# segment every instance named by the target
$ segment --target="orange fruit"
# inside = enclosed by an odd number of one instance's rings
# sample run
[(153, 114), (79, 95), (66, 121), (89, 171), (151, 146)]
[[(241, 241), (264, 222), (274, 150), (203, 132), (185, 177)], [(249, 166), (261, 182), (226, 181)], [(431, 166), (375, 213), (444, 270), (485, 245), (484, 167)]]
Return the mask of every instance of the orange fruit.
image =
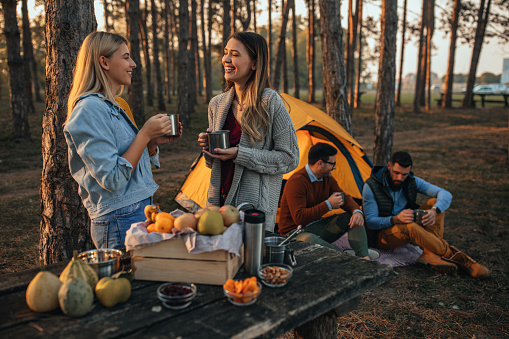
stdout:
[(150, 233), (157, 231), (155, 229), (155, 223), (152, 223), (148, 225), (147, 228), (147, 232)]
[(170, 233), (174, 225), (174, 222), (175, 218), (170, 214), (166, 212), (161, 212), (156, 215), (155, 220), (155, 231), (157, 232), (166, 233)]

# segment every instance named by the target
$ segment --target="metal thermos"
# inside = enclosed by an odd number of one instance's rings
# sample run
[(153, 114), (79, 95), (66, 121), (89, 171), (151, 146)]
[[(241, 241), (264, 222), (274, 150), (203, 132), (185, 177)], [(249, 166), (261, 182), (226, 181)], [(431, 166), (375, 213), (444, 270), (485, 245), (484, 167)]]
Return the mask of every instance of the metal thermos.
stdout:
[(263, 254), (265, 230), (265, 216), (264, 212), (254, 209), (245, 210), (244, 221), (244, 245), (245, 249), (244, 264), (244, 268), (247, 273), (251, 275), (258, 275), (258, 270), (263, 262)]

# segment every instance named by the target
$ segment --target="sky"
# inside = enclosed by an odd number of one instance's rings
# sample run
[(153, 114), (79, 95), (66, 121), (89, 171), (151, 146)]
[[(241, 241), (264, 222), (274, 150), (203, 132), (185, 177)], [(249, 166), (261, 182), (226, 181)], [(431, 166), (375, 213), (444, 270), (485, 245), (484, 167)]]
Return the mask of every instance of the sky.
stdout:
[[(498, 74), (502, 73), (503, 63), (503, 58), (509, 58), (509, 44), (501, 44), (494, 40), (484, 40), (477, 71), (477, 75), (487, 72)], [(449, 46), (449, 36), (445, 36), (443, 32), (435, 30), (433, 38), (433, 42), (437, 49), (433, 51), (432, 62), (432, 71), (436, 73), (440, 77), (446, 74)], [(466, 45), (461, 45), (458, 40), (456, 51), (456, 56), (454, 73), (468, 73), (470, 65), (470, 61), (472, 52), (472, 48)], [(417, 69), (417, 41), (415, 40), (405, 45), (405, 51), (403, 71), (403, 75), (410, 73), (415, 73)], [(414, 0), (408, 0), (407, 22), (419, 22), (422, 2)], [(381, 1), (376, 1), (376, 4), (368, 4), (364, 5), (363, 14), (363, 19), (368, 16), (379, 17), (381, 10), (380, 5)], [(257, 17), (257, 25), (266, 25), (268, 16), (266, 9), (267, 7), (267, 0), (258, 0), (257, 9), (264, 11)], [(102, 0), (94, 0), (96, 16), (98, 23), (98, 29), (104, 29), (104, 24), (102, 6)], [(307, 9), (304, 0), (296, 0), (296, 13), (307, 17)], [(341, 11), (343, 27), (347, 27), (348, 1), (342, 0)], [(399, 63), (401, 44), (398, 39), (397, 50), (397, 64), (399, 69)], [(398, 14), (402, 15), (403, 0), (398, 0)], [(446, 6), (447, 0), (437, 0), (438, 5)], [(376, 73), (376, 65), (373, 65), (372, 71)], [(33, 4), (33, 0), (29, 0), (32, 4), (28, 7), (33, 9)], [(273, 12), (273, 20), (278, 14)], [(400, 39), (400, 32), (398, 32), (397, 38)], [(370, 41), (369, 44), (374, 44), (374, 41)]]

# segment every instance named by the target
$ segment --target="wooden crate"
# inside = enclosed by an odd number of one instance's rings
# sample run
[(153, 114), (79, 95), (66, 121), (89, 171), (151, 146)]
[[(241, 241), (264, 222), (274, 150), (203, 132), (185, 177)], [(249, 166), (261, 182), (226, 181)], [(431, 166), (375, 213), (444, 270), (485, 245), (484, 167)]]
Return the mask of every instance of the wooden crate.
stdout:
[(244, 247), (242, 246), (240, 250), (240, 257), (230, 254), (226, 251), (222, 250), (197, 254), (189, 254), (182, 239), (173, 239), (160, 242), (150, 246), (131, 251), (131, 263), (134, 270), (134, 278), (140, 280), (160, 281), (187, 282), (216, 285), (223, 285), (227, 279), (233, 278), (238, 271), (244, 260)]

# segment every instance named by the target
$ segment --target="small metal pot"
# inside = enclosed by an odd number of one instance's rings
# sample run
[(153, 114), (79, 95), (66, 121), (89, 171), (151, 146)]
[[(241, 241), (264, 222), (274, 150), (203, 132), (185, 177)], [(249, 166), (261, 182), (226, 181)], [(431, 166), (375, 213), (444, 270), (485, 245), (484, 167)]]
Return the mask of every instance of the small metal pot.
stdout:
[(99, 279), (106, 277), (110, 277), (114, 274), (118, 272), (120, 267), (120, 258), (123, 254), (122, 250), (114, 249), (95, 249), (80, 253), (77, 257), (85, 261), (95, 270), (98, 275)]
[(214, 149), (218, 148), (222, 149), (226, 149), (230, 147), (229, 134), (230, 130), (220, 130), (216, 131), (208, 132), (208, 136), (209, 150), (210, 153), (215, 154)]
[(171, 124), (171, 130), (168, 136), (177, 136), (179, 132), (179, 114), (168, 114)]
[(273, 236), (271, 237), (266, 237), (264, 243), (264, 263), (273, 263), (286, 264), (295, 267), (297, 263), (295, 258), (293, 249), (289, 248), (285, 245), (279, 246), (279, 244), (287, 238), (280, 236)]

